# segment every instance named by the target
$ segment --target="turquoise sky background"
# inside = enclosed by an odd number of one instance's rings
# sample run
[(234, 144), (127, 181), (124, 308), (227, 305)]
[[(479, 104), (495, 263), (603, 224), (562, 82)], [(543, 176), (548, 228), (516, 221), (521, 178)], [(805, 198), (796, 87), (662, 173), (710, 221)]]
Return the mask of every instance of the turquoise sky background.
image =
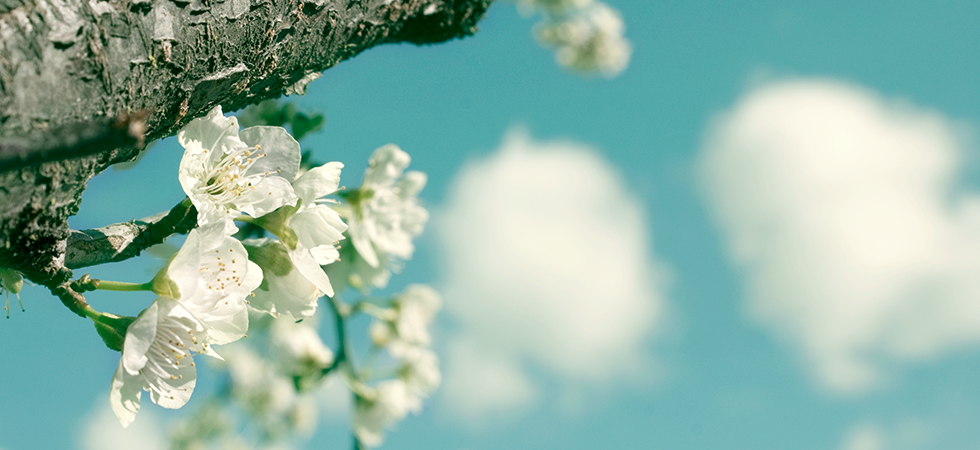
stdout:
[[(822, 387), (798, 345), (747, 313), (749, 277), (730, 256), (728, 244), (697, 180), (708, 132), (745, 94), (768, 83), (800, 78), (830, 79), (876, 92), (884, 98), (939, 112), (965, 138), (953, 185), (966, 193), (978, 186), (977, 148), (971, 137), (980, 118), (980, 29), (976, 25), (980, 4), (973, 2), (658, 2), (610, 0), (623, 14), (635, 52), (629, 69), (616, 79), (584, 78), (562, 70), (530, 35), (535, 20), (520, 17), (511, 3), (497, 2), (472, 38), (431, 47), (389, 46), (373, 49), (324, 73), (297, 102), (302, 108), (322, 110), (328, 119), (323, 131), (302, 141), (320, 161), (344, 161), (344, 184), (355, 186), (373, 149), (394, 142), (413, 156), (412, 168), (428, 173), (430, 182), (421, 195), (438, 220), (448, 212), (459, 171), (493, 155), (509, 130), (520, 127), (535, 141), (574, 141), (593, 148), (621, 177), (621, 182), (638, 201), (648, 229), (646, 252), (663, 266), (668, 281), (657, 287), (667, 313), (638, 342), (650, 363), (638, 374), (598, 381), (570, 380), (560, 371), (524, 361), (539, 393), (536, 401), (473, 422), (459, 421), (443, 391), (428, 402), (423, 415), (406, 419), (388, 438), (385, 449), (615, 448), (712, 449), (777, 449), (976, 448), (980, 443), (980, 348), (975, 341), (938, 350), (921, 358), (888, 360), (886, 381), (860, 392), (840, 393)], [(119, 356), (103, 347), (88, 321), (75, 317), (42, 289), (28, 287), (21, 293), (27, 312), (12, 308), (11, 319), (1, 321), (0, 449), (77, 448), (88, 418), (109, 407), (105, 396)], [(170, 208), (184, 197), (175, 175), (182, 150), (172, 140), (153, 147), (140, 166), (126, 171), (110, 170), (92, 181), (72, 228), (87, 228), (146, 216)], [(446, 286), (444, 246), (433, 224), (419, 241), (416, 256), (392, 282), (392, 292), (414, 281)], [(149, 277), (161, 262), (150, 258), (92, 269), (93, 276), (133, 281)], [(345, 422), (323, 413), (321, 429), (302, 448), (349, 448)], [(89, 297), (97, 309), (136, 315), (153, 297), (101, 292)], [(451, 305), (438, 323), (436, 348), (447, 365), (448, 349), (464, 330)], [(138, 421), (148, 415), (163, 423), (180, 415), (145, 402)], [(216, 383), (202, 375), (190, 406)]]

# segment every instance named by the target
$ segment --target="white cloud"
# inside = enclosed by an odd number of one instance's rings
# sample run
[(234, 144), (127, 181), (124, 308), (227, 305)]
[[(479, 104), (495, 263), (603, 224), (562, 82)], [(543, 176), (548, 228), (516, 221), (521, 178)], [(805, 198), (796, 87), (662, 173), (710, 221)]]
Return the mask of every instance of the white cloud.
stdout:
[(865, 424), (852, 429), (846, 439), (842, 448), (844, 450), (882, 450), (884, 438), (878, 428), (874, 426)]
[(569, 142), (534, 143), (524, 133), (511, 132), (495, 155), (467, 166), (457, 178), (447, 210), (438, 219), (437, 227), (445, 251), (446, 275), (445, 296), (448, 311), (460, 321), (462, 331), (447, 361), (446, 398), (463, 416), (476, 417), (529, 404), (536, 397), (534, 385), (521, 364), (531, 364), (577, 382), (596, 383), (638, 374), (647, 362), (643, 344), (662, 314), (661, 269), (650, 259), (649, 227), (637, 202), (614, 169), (592, 149)]
[(831, 81), (786, 81), (749, 92), (713, 129), (703, 154), (702, 183), (734, 259), (747, 276), (747, 295), (751, 314), (763, 324), (800, 346), (822, 385), (839, 392), (854, 392), (880, 382), (885, 365), (930, 357), (946, 349), (980, 340), (980, 201), (976, 195), (956, 195), (952, 189), (962, 145), (953, 124), (941, 114), (895, 101), (888, 101), (867, 90)]
[(109, 406), (108, 400), (109, 394), (105, 393), (96, 402), (92, 409), (86, 416), (90, 419), (83, 424), (79, 440), (79, 447), (88, 450), (129, 450), (133, 449), (150, 450), (162, 450), (167, 448), (167, 441), (157, 417), (149, 410), (141, 410), (136, 420), (128, 428), (123, 428)]

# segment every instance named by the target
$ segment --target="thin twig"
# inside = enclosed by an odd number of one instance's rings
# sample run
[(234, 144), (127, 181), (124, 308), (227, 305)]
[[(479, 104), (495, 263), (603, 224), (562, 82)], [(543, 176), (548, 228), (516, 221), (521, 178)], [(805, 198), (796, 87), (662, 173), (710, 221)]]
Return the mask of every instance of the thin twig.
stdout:
[(186, 198), (162, 217), (156, 216), (138, 221), (119, 223), (96, 229), (80, 231), (72, 230), (67, 242), (65, 266), (74, 269), (121, 261), (137, 256), (144, 250), (154, 245), (161, 243), (173, 234), (186, 234), (197, 225), (197, 210)]
[(115, 117), (100, 118), (89, 121), (54, 127), (28, 135), (15, 138), (7, 138), (0, 142), (0, 172), (8, 171), (49, 161), (70, 159), (121, 148), (142, 148), (144, 144), (145, 121), (151, 110), (141, 110), (129, 114), (123, 113)]

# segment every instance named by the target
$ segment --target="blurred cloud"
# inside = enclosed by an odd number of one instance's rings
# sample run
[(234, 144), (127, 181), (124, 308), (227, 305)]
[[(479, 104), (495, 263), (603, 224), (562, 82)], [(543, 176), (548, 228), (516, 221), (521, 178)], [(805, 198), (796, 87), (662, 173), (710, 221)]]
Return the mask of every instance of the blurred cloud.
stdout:
[(628, 190), (618, 173), (591, 148), (569, 142), (534, 143), (523, 131), (511, 131), (496, 154), (470, 164), (457, 176), (446, 211), (437, 218), (438, 233), (444, 247), (446, 271), (445, 293), (447, 309), (461, 324), (447, 359), (444, 398), (459, 417), (472, 419), (529, 406), (537, 396), (537, 387), (525, 367), (542, 368), (571, 382), (602, 383), (615, 379), (636, 378), (650, 362), (643, 345), (663, 312), (663, 269), (650, 257), (650, 231), (638, 202)]
[(852, 429), (846, 439), (842, 448), (844, 450), (883, 450), (883, 437), (878, 428), (872, 425), (864, 424)]
[(447, 359), (451, 363), (443, 393), (443, 399), (450, 401), (452, 409), (464, 419), (473, 422), (491, 416), (497, 419), (505, 418), (512, 412), (525, 408), (537, 399), (537, 393), (533, 382), (523, 370), (516, 355), (501, 355), (499, 351), (490, 351), (472, 341), (461, 340), (451, 343)]
[(980, 204), (977, 195), (956, 193), (952, 188), (959, 163), (962, 140), (951, 121), (937, 112), (886, 99), (866, 89), (828, 80), (803, 80), (771, 84), (748, 93), (712, 127), (702, 157), (701, 183), (735, 262), (747, 277), (747, 301), (753, 318), (800, 346), (822, 385), (836, 392), (856, 392), (878, 384), (889, 365), (932, 357), (948, 348), (980, 341)]
[[(861, 423), (851, 428), (845, 436), (841, 450), (920, 450), (940, 448), (949, 448), (949, 442), (941, 442), (939, 438), (942, 434), (941, 427), (932, 422), (920, 419), (905, 417), (884, 426), (876, 423)], [(948, 432), (953, 430), (946, 429), (946, 434), (956, 434)]]
[(89, 450), (130, 450), (134, 449), (149, 450), (163, 450), (166, 446), (167, 440), (158, 419), (149, 408), (143, 408), (135, 421), (128, 428), (123, 428), (111, 409), (108, 400), (109, 394), (104, 395), (98, 398), (90, 412), (84, 416), (89, 418), (87, 422), (83, 422), (78, 444), (79, 448)]

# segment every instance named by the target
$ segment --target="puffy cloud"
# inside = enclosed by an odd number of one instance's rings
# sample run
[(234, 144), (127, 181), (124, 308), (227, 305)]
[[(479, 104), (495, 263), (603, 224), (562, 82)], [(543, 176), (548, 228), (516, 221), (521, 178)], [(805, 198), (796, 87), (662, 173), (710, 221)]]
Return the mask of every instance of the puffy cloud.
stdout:
[(750, 92), (715, 124), (702, 155), (702, 185), (735, 262), (747, 277), (747, 299), (752, 316), (779, 335), (799, 345), (823, 385), (837, 392), (854, 392), (878, 384), (887, 365), (931, 357), (954, 346), (977, 343), (980, 334), (980, 198), (953, 190), (962, 145), (953, 123), (939, 113), (881, 97), (865, 89), (831, 81), (813, 80), (777, 83)]
[(648, 359), (643, 348), (650, 331), (660, 319), (662, 307), (662, 270), (650, 257), (649, 229), (641, 208), (614, 169), (591, 148), (568, 142), (535, 143), (522, 132), (511, 132), (498, 152), (465, 168), (455, 181), (447, 209), (437, 219), (436, 225), (445, 251), (446, 281), (444, 290), (448, 312), (459, 320), (461, 332), (447, 359), (446, 396), (463, 417), (474, 417), (528, 405), (536, 396), (534, 384), (522, 365), (531, 364), (576, 382), (597, 383), (641, 372)]
[(109, 406), (107, 393), (97, 399), (93, 408), (85, 417), (90, 418), (82, 426), (78, 444), (79, 448), (90, 450), (129, 450), (133, 449), (160, 450), (167, 448), (167, 441), (159, 421), (151, 410), (147, 407), (128, 428), (123, 428)]

